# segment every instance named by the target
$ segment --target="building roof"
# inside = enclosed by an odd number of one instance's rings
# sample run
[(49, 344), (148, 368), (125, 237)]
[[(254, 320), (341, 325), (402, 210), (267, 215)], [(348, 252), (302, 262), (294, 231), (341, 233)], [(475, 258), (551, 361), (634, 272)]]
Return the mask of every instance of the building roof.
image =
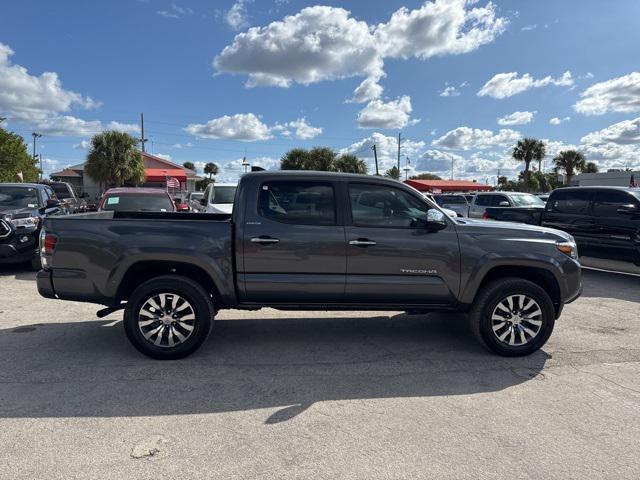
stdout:
[(471, 181), (457, 180), (406, 180), (405, 183), (421, 191), (427, 191), (440, 190), (441, 192), (452, 191), (488, 191), (494, 189), (489, 185), (483, 184)]
[(168, 176), (176, 179), (181, 182), (186, 182), (187, 177), (183, 169), (175, 168), (162, 169), (156, 168), (145, 168), (145, 172), (146, 180), (150, 182), (165, 182)]
[(75, 178), (79, 178), (82, 176), (76, 171), (69, 167), (59, 172), (55, 172), (50, 174), (50, 177), (60, 177), (71, 178), (71, 177)]

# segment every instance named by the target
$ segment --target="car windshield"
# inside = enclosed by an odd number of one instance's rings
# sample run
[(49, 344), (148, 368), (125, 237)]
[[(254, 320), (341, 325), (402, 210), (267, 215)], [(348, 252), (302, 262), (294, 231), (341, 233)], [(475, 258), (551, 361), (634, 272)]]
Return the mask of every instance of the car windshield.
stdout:
[(118, 194), (114, 193), (107, 196), (102, 207), (103, 210), (124, 211), (174, 211), (173, 206), (168, 196), (163, 194), (150, 194), (122, 193)]
[(195, 192), (191, 194), (191, 199), (194, 200), (199, 200), (203, 198), (204, 194), (203, 192)]
[(39, 205), (37, 191), (35, 188), (23, 187), (14, 187), (0, 186), (0, 208), (6, 209), (37, 208)]
[(453, 195), (449, 195), (447, 196), (443, 196), (435, 197), (436, 202), (440, 205), (451, 204), (460, 204), (464, 205), (467, 204), (465, 197), (461, 196)]
[(228, 204), (233, 203), (236, 191), (237, 186), (214, 186), (213, 189), (214, 197), (212, 203), (215, 204)]
[(66, 184), (52, 184), (51, 186), (55, 193), (57, 198), (60, 199), (73, 198), (73, 196)]
[(513, 201), (514, 205), (518, 207), (531, 206), (537, 207), (538, 206), (544, 206), (545, 202), (536, 196), (529, 194), (519, 194), (517, 195), (511, 195), (511, 200)]

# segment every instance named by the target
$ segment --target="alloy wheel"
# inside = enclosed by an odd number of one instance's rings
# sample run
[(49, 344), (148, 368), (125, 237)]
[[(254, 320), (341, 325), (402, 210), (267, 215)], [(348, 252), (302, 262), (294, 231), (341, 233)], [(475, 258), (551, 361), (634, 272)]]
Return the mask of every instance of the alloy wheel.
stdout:
[(542, 310), (539, 304), (532, 298), (526, 295), (520, 294), (515, 294), (506, 297), (499, 301), (493, 311), (491, 318), (492, 330), (499, 341), (510, 346), (521, 346), (529, 343), (539, 334), (542, 328), (543, 320)]
[(145, 339), (157, 347), (171, 348), (182, 344), (190, 337), (194, 330), (196, 318), (194, 309), (186, 299), (175, 293), (166, 292), (152, 295), (144, 302), (138, 312), (138, 328)]

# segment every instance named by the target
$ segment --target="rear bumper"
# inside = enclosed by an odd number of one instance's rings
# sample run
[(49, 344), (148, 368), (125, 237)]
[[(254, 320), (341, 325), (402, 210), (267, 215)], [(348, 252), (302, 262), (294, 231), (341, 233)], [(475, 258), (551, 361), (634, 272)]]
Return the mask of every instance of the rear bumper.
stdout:
[(55, 292), (53, 288), (52, 276), (52, 272), (49, 270), (40, 270), (36, 276), (36, 282), (38, 291), (40, 295), (46, 298), (56, 298)]

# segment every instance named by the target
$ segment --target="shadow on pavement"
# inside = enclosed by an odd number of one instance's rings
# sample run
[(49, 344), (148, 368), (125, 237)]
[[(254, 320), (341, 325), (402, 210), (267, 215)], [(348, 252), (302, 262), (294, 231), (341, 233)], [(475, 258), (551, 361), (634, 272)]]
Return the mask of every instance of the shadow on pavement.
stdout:
[(179, 361), (155, 361), (142, 356), (130, 346), (124, 335), (121, 322), (105, 321), (36, 324), (0, 330), (0, 358), (5, 366), (0, 373), (0, 418), (36, 417), (120, 417), (193, 414), (266, 409), (278, 409), (263, 416), (266, 424), (291, 420), (318, 401), (459, 395), (499, 391), (531, 379), (542, 370), (549, 356), (542, 350), (528, 357), (508, 359), (488, 354), (468, 335), (463, 316), (456, 315), (407, 316), (403, 314), (390, 317), (350, 318), (297, 318), (217, 320), (211, 337), (195, 355)]
[(611, 298), (633, 302), (640, 302), (640, 277), (621, 273), (611, 273), (593, 270), (588, 270), (582, 269), (583, 292), (581, 296), (586, 297)]
[(0, 265), (0, 277), (12, 277), (18, 280), (35, 281), (36, 276), (36, 272), (31, 269), (30, 265), (18, 264), (16, 265), (12, 264), (7, 265)]

